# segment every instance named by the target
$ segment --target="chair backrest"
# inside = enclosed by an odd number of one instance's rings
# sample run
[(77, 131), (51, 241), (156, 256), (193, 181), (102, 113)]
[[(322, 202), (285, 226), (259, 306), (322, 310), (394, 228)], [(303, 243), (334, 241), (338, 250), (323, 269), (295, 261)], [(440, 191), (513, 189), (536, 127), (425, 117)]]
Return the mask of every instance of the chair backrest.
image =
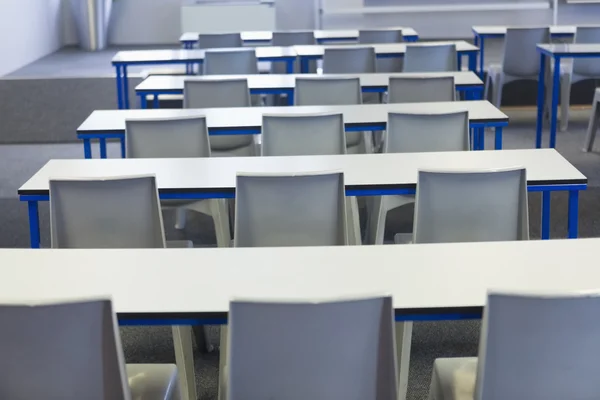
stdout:
[(163, 119), (137, 119), (125, 121), (126, 129), (125, 135), (126, 141), (126, 152), (127, 158), (171, 158), (204, 157), (210, 157), (210, 148), (206, 118), (202, 117), (183, 117)]
[(401, 29), (381, 29), (377, 30), (359, 30), (358, 42), (361, 44), (372, 44), (395, 43), (399, 43), (404, 41), (402, 31)]
[[(316, 399), (338, 400), (357, 399), (397, 400), (397, 391), (392, 301), (390, 297), (373, 298), (317, 302), (308, 300), (300, 302), (287, 302), (232, 301), (230, 305), (228, 347), (228, 400), (240, 400), (276, 399), (281, 400)], [(352, 321), (352, 329), (348, 329), (348, 321)]]
[(493, 293), (489, 294), (482, 325), (475, 399), (499, 400), (504, 399), (545, 399), (552, 400), (597, 398), (600, 391), (600, 381), (597, 377), (597, 365), (600, 352), (600, 320), (598, 316), (600, 301), (598, 294), (589, 295), (577, 293), (561, 295), (522, 295)]
[(343, 113), (330, 114), (298, 115), (294, 114), (286, 115), (263, 115), (262, 132), (262, 140), (261, 155), (266, 156), (320, 155), (346, 154), (346, 142), (343, 118)]
[(349, 105), (362, 103), (362, 96), (360, 80), (358, 77), (331, 77), (324, 76), (315, 78), (296, 78), (295, 87), (295, 104), (299, 106), (307, 105)]
[(455, 44), (412, 44), (407, 46), (404, 57), (403, 72), (436, 72), (455, 71), (458, 69), (457, 64), (458, 58)]
[(373, 47), (336, 47), (332, 48), (325, 48), (323, 59), (323, 73), (331, 74), (338, 73), (372, 73), (376, 72), (376, 55)]
[(343, 173), (330, 173), (293, 174), (285, 175), (248, 175), (238, 174), (236, 186), (235, 222), (234, 247), (320, 246), (344, 245), (348, 243), (346, 228), (345, 188)]
[[(575, 58), (573, 61), (573, 73), (585, 76), (600, 77), (600, 62), (594, 58)], [(575, 36), (575, 43), (582, 44), (589, 44), (600, 43), (600, 26), (590, 27), (578, 27)]]
[(278, 32), (273, 32), (272, 43), (273, 46), (281, 46), (283, 47), (299, 45), (311, 45), (315, 44), (315, 40), (313, 31), (282, 31)]
[(203, 64), (203, 71), (204, 75), (232, 75), (259, 74), (255, 49), (251, 48), (246, 49), (206, 50)]
[(2, 357), (0, 357), (0, 399), (52, 399), (127, 400), (131, 399), (125, 368), (124, 359), (115, 317), (109, 300), (33, 306), (29, 305), (0, 305), (0, 340)]
[(414, 243), (465, 242), (527, 240), (529, 236), (526, 172), (524, 168), (501, 170), (485, 170), (465, 172), (443, 171), (419, 171), (416, 196), (413, 237)]
[(240, 33), (222, 33), (220, 34), (200, 34), (199, 37), (198, 44), (200, 49), (230, 48), (241, 47), (243, 45)]
[(548, 27), (541, 27), (537, 28), (508, 28), (505, 37), (502, 67), (505, 74), (520, 77), (534, 77), (538, 76), (540, 63), (539, 58), (539, 54), (536, 50), (536, 45), (542, 43), (549, 43), (550, 39), (550, 32)]
[(165, 248), (165, 239), (155, 176), (141, 176), (83, 180), (51, 179), (49, 183), (50, 195), (50, 212), (51, 240), (53, 248)]
[(389, 113), (386, 137), (384, 144), (384, 152), (390, 153), (430, 152), (451, 151), (466, 151), (470, 149), (469, 130), (469, 120), (467, 111), (458, 111), (460, 112), (419, 114), (413, 113)]
[(247, 107), (251, 106), (251, 99), (247, 79), (220, 79), (218, 80), (206, 79), (200, 80), (186, 80), (184, 83), (184, 108), (208, 108), (231, 107)]
[(429, 102), (452, 101), (456, 100), (456, 91), (454, 77), (450, 76), (444, 77), (390, 77), (388, 89), (388, 103), (408, 103)]

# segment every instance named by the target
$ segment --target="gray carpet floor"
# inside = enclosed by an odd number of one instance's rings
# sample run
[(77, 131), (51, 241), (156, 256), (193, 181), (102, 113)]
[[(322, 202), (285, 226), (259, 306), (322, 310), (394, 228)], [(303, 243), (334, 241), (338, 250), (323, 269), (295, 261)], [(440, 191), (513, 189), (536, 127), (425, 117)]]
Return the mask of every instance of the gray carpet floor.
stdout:
[[(64, 143), (38, 144), (10, 144), (0, 145), (0, 210), (0, 247), (29, 247), (27, 207), (17, 199), (16, 191), (32, 174), (49, 160), (55, 158), (83, 158), (82, 143)], [(426, 399), (427, 395), (432, 365), (435, 358), (453, 356), (474, 356), (477, 352), (480, 321), (456, 321), (452, 322), (424, 322), (415, 324), (412, 349), (408, 400)], [(589, 189), (580, 195), (579, 232), (581, 237), (599, 237), (600, 231), (600, 150), (590, 153), (581, 152), (590, 108), (572, 111), (570, 131), (558, 135), (558, 150), (589, 178)], [(62, 142), (74, 139), (74, 129), (92, 109), (97, 108), (92, 97), (97, 96), (97, 88), (92, 88), (86, 96), (74, 99), (72, 103), (82, 103), (81, 109), (70, 110), (71, 106), (60, 103), (45, 118), (42, 131), (32, 125), (50, 105), (52, 90), (45, 98), (44, 103), (38, 104), (17, 119), (1, 114), (6, 107), (1, 104), (0, 144), (4, 136), (14, 135), (13, 140), (25, 137), (24, 142), (39, 141), (39, 137), (48, 137), (50, 142)], [(114, 74), (109, 62), (117, 49), (83, 55), (74, 49), (64, 49), (10, 75), (8, 79), (29, 79), (35, 77), (99, 77)], [(174, 356), (170, 329), (166, 327), (123, 327), (121, 331), (127, 362), (174, 362)], [(533, 148), (535, 136), (535, 112), (532, 108), (525, 110), (504, 110), (510, 116), (510, 126), (504, 130), (504, 148)], [(190, 239), (197, 246), (216, 246), (211, 219), (190, 213), (186, 229), (182, 233), (173, 229), (173, 212), (165, 212), (165, 226), (168, 239)], [(197, 350), (195, 358), (196, 375), (199, 399), (217, 399), (218, 352), (203, 354)], [(567, 230), (567, 195), (555, 192), (552, 196), (551, 210), (552, 214), (551, 238), (565, 238)], [(405, 207), (391, 213), (386, 226), (386, 238), (390, 241), (395, 232), (407, 232), (412, 225), (412, 208)], [(508, 104), (531, 103), (535, 98), (535, 86), (517, 82), (507, 89)], [(534, 193), (529, 195), (530, 229), (533, 240), (540, 237), (540, 194)], [(42, 246), (49, 246), (49, 218), (47, 204), (41, 204), (40, 211)], [(487, 43), (487, 60), (500, 60), (497, 43)], [(114, 94), (107, 92), (101, 108), (113, 108)], [(109, 157), (119, 157), (119, 145), (112, 142), (109, 146)], [(54, 114), (60, 112), (62, 107), (66, 109), (61, 117), (65, 122), (53, 124)], [(493, 132), (486, 132), (487, 148), (493, 146)], [(23, 113), (23, 106), (7, 113)], [(548, 144), (547, 128), (543, 144)], [(38, 129), (34, 136), (30, 133), (32, 129)], [(105, 85), (115, 86), (108, 79)], [(586, 93), (584, 99), (592, 100)], [(21, 85), (15, 92), (23, 90)], [(133, 68), (132, 73), (140, 72)], [(590, 91), (589, 87), (580, 90)]]

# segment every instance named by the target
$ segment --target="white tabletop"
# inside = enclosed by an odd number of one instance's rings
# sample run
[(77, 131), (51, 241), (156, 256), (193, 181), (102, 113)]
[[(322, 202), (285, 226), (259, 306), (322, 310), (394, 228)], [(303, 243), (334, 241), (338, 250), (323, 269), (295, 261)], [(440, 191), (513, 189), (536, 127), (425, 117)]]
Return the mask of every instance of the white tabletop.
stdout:
[(415, 189), (418, 169), (492, 169), (522, 166), (526, 168), (529, 185), (586, 184), (588, 179), (554, 149), (529, 149), (522, 150), (422, 153), (316, 156), (209, 158), (151, 159), (105, 159), (51, 160), (45, 165), (19, 189), (19, 195), (48, 195), (49, 178), (77, 178), (127, 176), (152, 174), (156, 176), (159, 191), (163, 193), (179, 193), (183, 190), (187, 193), (234, 193), (236, 174), (240, 172), (257, 173), (297, 173), (323, 171), (344, 171), (347, 189)]
[(77, 129), (77, 135), (82, 135), (103, 132), (112, 132), (125, 131), (125, 119), (143, 119), (197, 116), (206, 116), (208, 128), (226, 130), (261, 129), (263, 115), (286, 115), (295, 114), (300, 115), (326, 113), (343, 113), (346, 126), (376, 124), (386, 124), (389, 112), (426, 113), (435, 113), (452, 112), (468, 110), (470, 122), (507, 122), (509, 117), (486, 100), (468, 101), (421, 103), (379, 104), (317, 106), (265, 107), (214, 108), (206, 109), (155, 109), (107, 110), (95, 110)]
[(404, 54), (407, 46), (430, 46), (444, 44), (455, 44), (456, 46), (457, 52), (477, 51), (479, 48), (463, 40), (456, 41), (425, 42), (409, 43), (385, 44), (359, 45), (361, 44), (352, 45), (307, 45), (293, 46), (296, 51), (298, 56), (323, 56), (325, 49), (332, 48), (339, 48), (364, 47), (373, 47), (376, 54)]
[[(314, 30), (314, 36), (316, 40), (354, 39), (353, 40), (358, 39), (359, 34), (359, 30)], [(258, 41), (267, 42), (272, 40), (273, 31), (245, 31), (241, 33), (242, 41)], [(186, 32), (180, 36), (180, 42), (197, 42), (199, 34), (198, 32)], [(383, 30), (394, 30), (401, 29), (403, 36), (417, 36), (417, 33), (414, 29), (406, 27), (397, 27), (393, 28), (380, 29)]]
[[(484, 306), (488, 291), (500, 291), (538, 293), (567, 293), (599, 290), (600, 284), (600, 270), (596, 262), (600, 239), (571, 240), (372, 246), (220, 249), (78, 250), (0, 249), (0, 303), (35, 304), (82, 298), (110, 297), (121, 318), (167, 319), (169, 313), (180, 313), (186, 317), (225, 316), (231, 298), (289, 299), (320, 300), (382, 294), (392, 294), (396, 315), (454, 313)], [(575, 258), (586, 261), (574, 263)]]
[(390, 73), (350, 74), (341, 75), (331, 74), (324, 75), (318, 74), (267, 74), (245, 75), (218, 75), (196, 76), (191, 77), (182, 75), (151, 75), (136, 87), (136, 91), (153, 91), (176, 90), (183, 91), (185, 80), (197, 80), (202, 81), (209, 80), (247, 79), (248, 83), (249, 89), (294, 89), (296, 78), (317, 78), (358, 77), (362, 87), (375, 88), (387, 87), (391, 77), (439, 77), (454, 76), (456, 87), (483, 85), (483, 83), (477, 74), (470, 71), (456, 71), (454, 72), (426, 73)]
[(600, 55), (600, 43), (595, 44), (537, 44), (538, 49), (547, 54), (560, 55), (574, 55), (572, 56), (581, 55)]
[[(212, 49), (208, 50), (196, 49), (186, 50), (188, 49), (170, 50), (142, 50), (120, 51), (112, 58), (112, 63), (128, 63), (132, 64), (136, 63), (157, 62), (182, 61), (202, 61), (204, 58), (205, 51), (217, 51), (238, 50), (241, 48), (233, 48), (231, 49)], [(262, 46), (255, 48), (257, 59), (271, 58), (275, 58), (296, 57), (296, 51), (291, 47)]]
[[(480, 35), (505, 35), (507, 30), (511, 26), (473, 26), (472, 31)], [(551, 34), (575, 34), (577, 28), (574, 26), (549, 26)], [(515, 28), (519, 28), (517, 25)]]

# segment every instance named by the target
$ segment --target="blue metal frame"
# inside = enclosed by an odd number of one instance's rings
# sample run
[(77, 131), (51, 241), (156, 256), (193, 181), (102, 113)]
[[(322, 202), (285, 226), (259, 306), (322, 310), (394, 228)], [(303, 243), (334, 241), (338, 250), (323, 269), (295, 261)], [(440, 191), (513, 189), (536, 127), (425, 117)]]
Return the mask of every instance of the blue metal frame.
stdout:
[[(578, 213), (579, 191), (587, 189), (587, 184), (561, 184), (553, 185), (549, 184), (547, 185), (528, 185), (528, 192), (542, 192), (542, 239), (549, 239), (550, 225), (550, 192), (557, 191), (565, 191), (569, 192), (568, 216), (568, 238), (577, 238), (578, 234)], [(28, 202), (28, 208), (30, 232), (30, 242), (31, 248), (40, 248), (40, 240), (38, 202), (43, 201), (49, 201), (49, 194), (41, 194), (39, 195), (19, 195), (20, 201), (24, 201)], [(187, 192), (175, 192), (159, 193), (160, 199), (166, 200), (177, 199), (194, 200), (220, 198), (235, 198), (235, 193), (229, 190), (209, 192), (195, 192), (191, 193)], [(415, 194), (416, 188), (375, 188), (371, 189), (367, 188), (362, 189), (346, 189), (346, 196), (370, 196), (403, 195)]]

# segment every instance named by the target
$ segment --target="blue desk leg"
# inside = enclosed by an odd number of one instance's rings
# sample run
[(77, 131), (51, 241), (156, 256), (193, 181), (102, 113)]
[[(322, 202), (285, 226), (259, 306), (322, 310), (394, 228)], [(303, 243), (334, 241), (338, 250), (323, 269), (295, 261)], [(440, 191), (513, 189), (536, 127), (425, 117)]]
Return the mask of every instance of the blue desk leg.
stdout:
[(545, 68), (546, 58), (544, 54), (540, 54), (540, 62), (538, 86), (537, 105), (537, 113), (536, 136), (536, 148), (541, 148), (542, 144), (542, 136), (545, 99)]
[(472, 150), (477, 150), (479, 149), (479, 145), (478, 128), (471, 128), (471, 136), (472, 146)]
[(100, 158), (105, 159), (107, 158), (107, 153), (106, 140), (105, 138), (101, 138), (99, 139), (100, 147)]
[(86, 138), (84, 140), (83, 138), (84, 151), (84, 155), (85, 159), (90, 159), (92, 158), (91, 141), (90, 139)]
[(502, 148), (502, 136), (503, 128), (501, 127), (496, 127), (495, 134), (495, 149), (497, 150), (501, 150)]
[(484, 79), (484, 73), (485, 75), (484, 66), (484, 37), (480, 35), (479, 40), (479, 75), (481, 79)]
[(301, 73), (308, 73), (309, 69), (309, 61), (308, 59), (304, 57), (300, 57), (301, 71)]
[(284, 62), (286, 62), (286, 73), (288, 74), (292, 74), (294, 73), (294, 69), (295, 59), (288, 59)]
[(551, 116), (550, 133), (550, 139), (549, 148), (556, 148), (557, 120), (557, 113), (559, 97), (560, 87), (560, 56), (554, 56), (554, 69), (553, 73), (552, 94)]
[(472, 96), (472, 91), (470, 90), (465, 90), (461, 92), (463, 95), (465, 101), (473, 100)]
[(468, 55), (468, 63), (469, 70), (476, 73), (477, 71), (477, 52), (470, 52)]
[(569, 202), (568, 206), (569, 210), (568, 215), (568, 238), (578, 238), (578, 215), (579, 195), (579, 191), (575, 190), (569, 192)]
[(125, 139), (123, 136), (120, 140), (121, 150), (121, 156), (122, 158), (126, 158), (126, 154)]
[(288, 90), (286, 94), (287, 94), (287, 100), (288, 106), (293, 106), (294, 104), (294, 98), (295, 92), (294, 94), (294, 89), (289, 89), (291, 90)]
[(120, 64), (115, 66), (116, 74), (117, 98), (118, 106), (119, 109), (123, 109), (123, 105), (122, 88), (123, 88), (122, 81), (121, 68)]
[(129, 94), (128, 75), (127, 66), (126, 64), (122, 66), (123, 76), (123, 89), (124, 105), (126, 109), (130, 109), (129, 102)]
[(40, 231), (39, 224), (38, 201), (28, 201), (28, 208), (30, 231), (30, 242), (31, 248), (40, 248)]
[(138, 95), (140, 103), (140, 108), (143, 109), (147, 109), (147, 96), (145, 93), (142, 93), (138, 94)]
[(153, 98), (153, 109), (157, 109), (160, 108), (159, 101), (159, 97), (156, 93)]
[(541, 232), (541, 236), (542, 240), (546, 240), (550, 238), (550, 219), (551, 215), (550, 211), (551, 199), (551, 192), (547, 191), (542, 191), (542, 211)]

